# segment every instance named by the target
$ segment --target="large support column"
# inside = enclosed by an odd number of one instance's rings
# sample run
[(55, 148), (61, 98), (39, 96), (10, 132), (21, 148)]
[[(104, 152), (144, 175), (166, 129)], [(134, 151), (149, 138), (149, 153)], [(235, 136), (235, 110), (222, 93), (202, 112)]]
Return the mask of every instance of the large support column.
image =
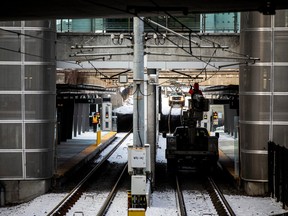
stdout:
[(275, 16), (264, 15), (257, 12), (242, 13), (241, 18), (241, 35), (240, 39), (241, 47), (241, 52), (254, 57), (259, 57), (261, 61), (252, 65), (240, 67), (240, 149), (241, 177), (244, 183), (244, 187), (246, 192), (251, 195), (264, 195), (268, 190), (268, 141), (273, 141), (281, 145), (287, 145), (288, 135), (288, 117), (287, 113), (288, 107), (288, 87), (287, 83), (288, 77), (288, 55), (287, 57), (288, 43), (287, 11), (277, 11)]
[(134, 26), (134, 50), (133, 73), (133, 115), (133, 145), (139, 147), (143, 147), (146, 142), (146, 135), (145, 112), (144, 114), (145, 109), (144, 98), (145, 100), (144, 87), (144, 42), (143, 38), (144, 30), (144, 22), (137, 17), (133, 18)]
[(147, 181), (147, 174), (151, 173), (150, 158), (150, 146), (146, 144), (147, 124), (147, 118), (146, 109), (145, 105), (147, 101), (147, 94), (146, 87), (144, 81), (144, 42), (143, 38), (144, 34), (144, 25), (143, 21), (139, 17), (135, 17), (133, 21), (134, 29), (134, 58), (133, 65), (134, 69), (133, 74), (133, 83), (134, 87), (133, 92), (133, 145), (128, 145), (128, 171), (131, 175), (131, 192), (128, 196), (128, 212), (132, 212), (136, 208), (144, 214), (149, 203), (150, 197), (150, 181)]
[[(56, 91), (55, 48), (56, 33), (55, 28), (56, 21), (13, 21), (0, 23), (1, 28), (0, 45), (6, 49), (1, 49), (0, 60), (0, 167), (0, 177), (1, 183), (5, 188), (5, 198), (6, 204), (11, 203), (18, 203), (30, 200), (46, 192), (50, 187), (51, 178), (54, 173), (54, 153), (56, 117)], [(13, 161), (8, 166), (7, 161)]]
[(83, 105), (82, 120), (83, 124), (82, 125), (82, 133), (87, 132), (85, 131), (89, 131), (89, 103), (84, 103)]
[[(148, 83), (147, 90), (147, 98), (148, 96), (147, 103), (147, 116), (149, 116), (149, 118), (147, 122), (148, 127), (147, 128), (147, 141), (150, 145), (151, 157), (150, 155), (151, 161), (151, 167), (152, 179), (153, 187), (155, 184), (155, 173), (156, 155), (158, 136), (158, 130), (159, 126), (158, 115), (159, 112), (158, 99), (159, 94), (158, 93), (159, 89), (158, 88), (157, 82), (155, 83)], [(147, 69), (147, 72), (148, 76), (158, 77), (157, 70), (155, 69)]]
[(74, 101), (74, 107), (73, 122), (73, 136), (76, 137), (77, 137), (78, 124), (79, 124), (78, 120), (79, 110), (79, 103), (75, 103)]

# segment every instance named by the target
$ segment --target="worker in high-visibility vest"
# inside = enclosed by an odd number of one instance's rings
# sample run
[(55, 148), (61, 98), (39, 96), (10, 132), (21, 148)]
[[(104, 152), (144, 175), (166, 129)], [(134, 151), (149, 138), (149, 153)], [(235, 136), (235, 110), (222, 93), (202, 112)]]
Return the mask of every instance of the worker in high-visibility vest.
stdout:
[(96, 114), (95, 112), (92, 118), (93, 131), (96, 132), (97, 130), (97, 126), (100, 122), (100, 115), (98, 111)]

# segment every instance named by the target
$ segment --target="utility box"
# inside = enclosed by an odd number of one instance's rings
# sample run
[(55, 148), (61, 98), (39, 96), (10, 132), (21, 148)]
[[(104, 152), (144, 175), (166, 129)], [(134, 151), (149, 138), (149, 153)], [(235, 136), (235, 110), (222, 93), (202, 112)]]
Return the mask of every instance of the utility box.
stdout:
[(131, 173), (133, 172), (133, 168), (142, 168), (146, 171), (144, 172), (151, 172), (151, 168), (150, 151), (150, 146), (149, 144), (145, 144), (144, 147), (136, 147), (130, 144), (129, 146), (128, 144), (128, 172)]
[(104, 131), (111, 131), (112, 129), (112, 103), (108, 102), (103, 102), (102, 105), (102, 113), (100, 119), (101, 117), (101, 129)]
[(131, 149), (130, 154), (130, 158), (129, 156), (131, 167), (134, 168), (146, 168), (146, 149), (142, 147), (135, 147)]
[(146, 176), (144, 175), (132, 175), (131, 184), (131, 194), (134, 195), (146, 195)]

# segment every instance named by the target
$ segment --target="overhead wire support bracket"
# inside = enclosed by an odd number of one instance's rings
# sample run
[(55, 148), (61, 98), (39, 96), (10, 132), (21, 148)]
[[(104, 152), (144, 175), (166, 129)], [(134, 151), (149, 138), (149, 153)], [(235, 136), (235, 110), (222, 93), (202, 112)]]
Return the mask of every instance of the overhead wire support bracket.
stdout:
[(89, 45), (91, 46), (87, 45), (77, 45), (69, 47), (72, 49), (101, 49), (112, 48), (110, 49), (119, 48), (133, 48), (133, 45), (114, 45), (108, 46), (110, 45), (104, 46), (95, 46)]
[[(222, 47), (216, 46), (205, 46), (202, 45), (193, 47), (191, 48), (195, 49), (229, 49), (229, 46), (220, 46)], [(179, 48), (179, 47), (172, 45), (145, 45), (145, 48)], [(190, 48), (190, 46), (187, 46), (181, 45), (180, 48)]]
[(217, 56), (201, 55), (193, 55), (183, 54), (167, 53), (148, 52), (145, 52), (145, 54), (150, 55), (157, 55), (170, 56), (187, 57), (196, 57), (201, 59), (205, 58), (218, 59), (228, 59), (245, 60), (250, 60), (255, 61), (259, 59), (254, 59), (242, 57), (233, 57), (221, 56)]
[(95, 56), (109, 56), (124, 55), (133, 55), (133, 52), (127, 52), (123, 53), (89, 53), (91, 54), (87, 53), (82, 53), (76, 54), (78, 53), (72, 54), (70, 54), (69, 57), (80, 57)]

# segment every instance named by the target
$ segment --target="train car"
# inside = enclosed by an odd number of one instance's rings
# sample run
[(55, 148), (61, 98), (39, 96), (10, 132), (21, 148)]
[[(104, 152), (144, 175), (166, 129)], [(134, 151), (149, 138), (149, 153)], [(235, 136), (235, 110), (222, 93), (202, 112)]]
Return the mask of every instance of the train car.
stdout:
[(166, 147), (165, 156), (167, 160), (167, 166), (168, 172), (173, 172), (177, 170), (185, 167), (202, 168), (204, 167), (209, 170), (213, 170), (216, 166), (219, 158), (218, 145), (218, 140), (219, 136), (211, 136), (205, 127), (197, 127), (197, 122), (201, 121), (203, 117), (203, 111), (209, 110), (209, 101), (202, 97), (197, 99), (197, 101), (193, 99), (189, 99), (189, 106), (187, 110), (183, 111), (182, 120), (182, 125), (177, 127), (176, 128), (173, 134), (167, 134), (166, 139)]
[(171, 93), (173, 94), (169, 95), (169, 106), (172, 107), (184, 107), (185, 105), (185, 96), (184, 94), (179, 92), (174, 92), (176, 93)]

